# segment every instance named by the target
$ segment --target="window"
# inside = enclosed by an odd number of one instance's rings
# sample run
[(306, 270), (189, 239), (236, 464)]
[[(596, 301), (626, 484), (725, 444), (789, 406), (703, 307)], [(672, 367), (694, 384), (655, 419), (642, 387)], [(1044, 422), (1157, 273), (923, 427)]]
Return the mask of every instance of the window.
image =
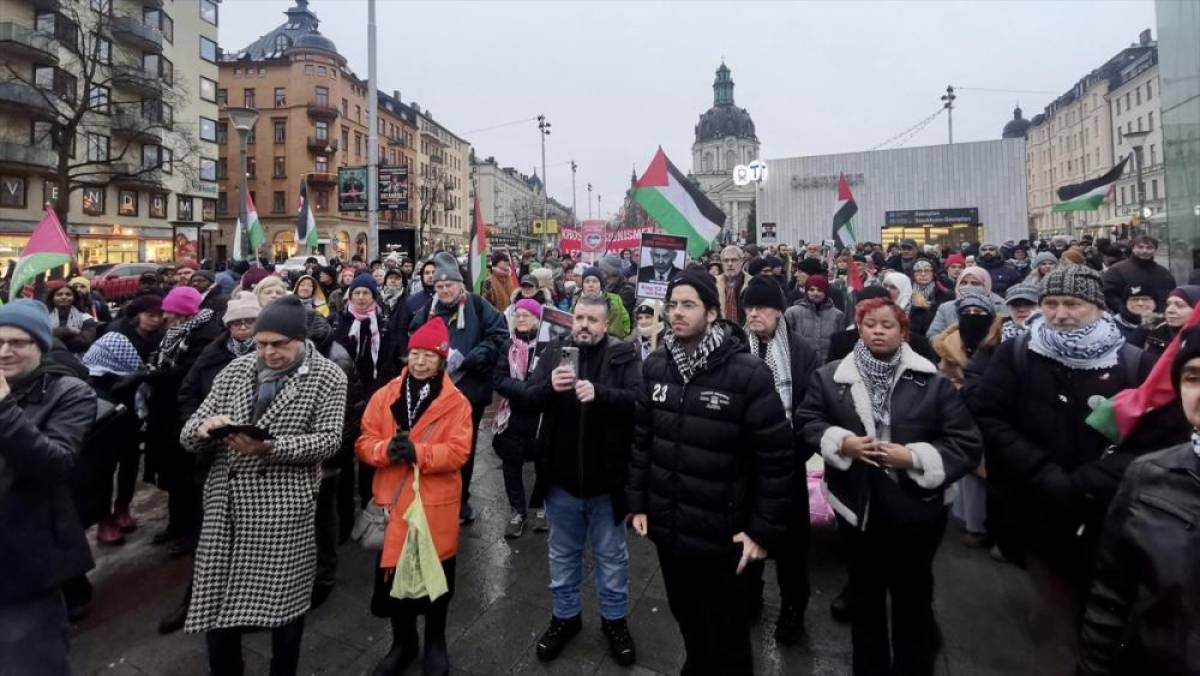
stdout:
[(206, 181), (217, 181), (217, 162), (215, 159), (207, 158), (200, 158), (199, 163), (199, 167), (200, 179)]
[(282, 52), (286, 50), (290, 47), (290, 39), (284, 34), (280, 34), (275, 37), (274, 48), (276, 52)]
[(274, 108), (281, 108), (286, 107), (286, 88), (282, 87), (276, 87), (274, 90)]
[(199, 95), (202, 100), (210, 102), (216, 102), (217, 91), (216, 82), (202, 76), (200, 78)]
[(1147, 113), (1147, 131), (1154, 131), (1154, 114), (1152, 111)]
[(311, 64), (306, 64), (304, 67), (304, 75), (313, 75), (314, 71), (314, 66)]
[(317, 211), (325, 211), (328, 209), (329, 195), (328, 191), (324, 190), (318, 190), (316, 193), (316, 207)]
[(1122, 128), (1118, 125), (1116, 129), (1117, 131), (1118, 140), (1118, 144), (1122, 143), (1123, 141), (1123, 132)]
[(275, 144), (281, 144), (286, 142), (286, 120), (273, 120), (273, 139)]
[(272, 176), (275, 178), (281, 178), (286, 177), (286, 158), (281, 156), (277, 156), (273, 158), (273, 169)]
[(343, 127), (341, 131), (341, 147), (344, 152), (348, 152), (349, 148), (349, 133), (347, 128)]
[(227, 159), (221, 158), (217, 160), (216, 173), (218, 180), (223, 180), (228, 178), (228, 164)]
[(158, 169), (168, 174), (172, 173), (172, 153), (170, 149), (161, 146), (150, 144), (145, 144), (142, 149), (142, 163), (143, 169)]
[(233, 76), (235, 79), (241, 77), (241, 69), (236, 67), (233, 70)]
[(1157, 164), (1157, 158), (1156, 147), (1153, 143), (1149, 146), (1150, 160), (1149, 165), (1153, 166)]
[(1158, 182), (1156, 178), (1151, 181), (1151, 199), (1157, 200), (1159, 196), (1158, 191)]
[(314, 103), (319, 106), (329, 107), (328, 87), (322, 86), (317, 86), (315, 89), (315, 99)]
[(286, 211), (286, 191), (273, 191), (273, 212), (278, 213), (282, 213)]
[(341, 101), (341, 105), (342, 113), (343, 117), (348, 117), (348, 101), (344, 97)]
[(243, 102), (243, 107), (248, 108), (257, 108), (256, 103), (255, 90), (251, 88), (244, 89)]
[(22, 209), (26, 208), (26, 182), (24, 177), (4, 176), (0, 178), (0, 207)]
[(1148, 81), (1146, 84), (1146, 100), (1149, 101), (1152, 99), (1152, 82)]
[(201, 140), (216, 143), (217, 141), (217, 125), (216, 121), (205, 117), (199, 117), (199, 136)]
[(84, 187), (82, 190), (82, 205), (84, 213), (90, 215), (96, 216), (105, 214), (106, 190), (102, 187)]
[(247, 157), (247, 178), (254, 178), (256, 175), (256, 158), (252, 157)]
[(1131, 107), (1131, 95), (1128, 91), (1125, 95), (1125, 107), (1128, 111)]
[(328, 158), (321, 156), (316, 158), (315, 165), (315, 171), (318, 173), (328, 173), (329, 167), (328, 162)]
[(46, 91), (51, 92), (64, 99), (74, 103), (77, 95), (77, 83), (76, 78), (57, 68), (46, 66), (37, 66), (34, 70), (34, 79), (36, 86)]
[(173, 43), (173, 33), (174, 27), (173, 20), (164, 12), (157, 9), (143, 8), (143, 23), (147, 26), (159, 30), (165, 40), (169, 43)]
[(149, 216), (153, 218), (159, 218), (163, 219), (167, 218), (167, 195), (164, 193), (151, 193), (148, 198), (148, 208)]
[(156, 122), (169, 129), (173, 124), (173, 108), (168, 104), (164, 102), (151, 100), (142, 102), (142, 116), (147, 119)]
[(94, 47), (93, 51), (95, 60), (100, 63), (108, 65), (111, 64), (112, 45), (111, 41), (93, 32), (92, 37)]
[(1141, 102), (1141, 89), (1136, 87), (1134, 91), (1135, 97), (1135, 104), (1140, 106)]
[(1119, 198), (1119, 204), (1126, 204), (1126, 189), (1123, 185), (1120, 189)]
[(193, 197), (181, 195), (177, 197), (177, 206), (176, 221), (194, 221), (193, 205), (194, 203)]
[(118, 215), (122, 216), (137, 217), (139, 208), (139, 196), (136, 190), (118, 190)]
[(87, 160), (93, 162), (105, 162), (109, 160), (109, 137), (100, 134), (88, 133), (86, 137)]
[(215, 0), (200, 0), (199, 12), (202, 20), (215, 26), (218, 25), (218, 8)]
[(228, 106), (228, 90), (225, 88), (218, 88), (216, 92), (216, 103), (220, 106)]
[(361, 106), (356, 105), (356, 108), (355, 121), (361, 124)]
[(102, 113), (106, 115), (110, 113), (110, 90), (108, 87), (99, 85), (92, 85), (88, 98), (88, 104), (90, 109), (94, 112)]
[(35, 30), (52, 35), (59, 41), (69, 45), (77, 45), (80, 38), (80, 32), (76, 24), (57, 12), (42, 11), (35, 14)]
[(228, 138), (228, 125), (224, 122), (217, 122), (216, 127), (216, 143), (219, 145), (226, 145)]
[(362, 154), (362, 134), (359, 132), (355, 132), (354, 137), (355, 158), (361, 158)]
[(319, 65), (316, 70), (318, 77), (327, 77), (327, 70), (325, 66)]
[(227, 197), (227, 193), (221, 191), (218, 195), (216, 202), (216, 212), (220, 214), (226, 213), (228, 209)]
[(319, 141), (328, 141), (329, 136), (328, 129), (328, 123), (324, 121), (319, 121), (315, 123), (315, 139)]
[(202, 60), (212, 63), (216, 63), (218, 54), (217, 43), (210, 39), (200, 35), (199, 40), (200, 49), (199, 53)]

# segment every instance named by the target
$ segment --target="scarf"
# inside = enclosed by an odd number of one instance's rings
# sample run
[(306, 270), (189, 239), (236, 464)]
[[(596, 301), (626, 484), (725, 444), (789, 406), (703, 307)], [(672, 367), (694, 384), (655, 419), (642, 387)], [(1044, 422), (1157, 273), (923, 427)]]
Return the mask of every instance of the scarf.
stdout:
[(404, 288), (397, 288), (385, 287), (380, 290), (381, 302), (390, 309), (394, 309), (396, 304), (403, 296)]
[(1193, 431), (1191, 439), (1192, 449), (1195, 454), (1200, 458), (1200, 432)]
[(792, 394), (791, 364), (786, 322), (780, 317), (773, 336), (765, 344), (747, 330), (749, 336), (750, 350), (754, 356), (763, 359), (772, 372), (776, 388), (782, 401), (786, 417), (791, 420)]
[(214, 315), (212, 310), (206, 308), (186, 320), (168, 328), (159, 346), (159, 350), (153, 360), (155, 366), (160, 367), (173, 365), (176, 358), (187, 349), (187, 340), (194, 331), (212, 319)]
[(1122, 333), (1110, 315), (1106, 314), (1087, 326), (1069, 331), (1056, 331), (1041, 316), (1029, 323), (1030, 338), (1029, 347), (1034, 353), (1044, 356), (1075, 370), (1097, 370), (1111, 368), (1117, 364), (1120, 348), (1126, 343)]
[(921, 285), (913, 283), (913, 291), (931, 303), (936, 299), (937, 285), (936, 281), (931, 281), (929, 284)]
[(883, 361), (874, 356), (861, 339), (855, 344), (853, 355), (858, 372), (867, 386), (871, 399), (873, 413), (879, 428), (890, 424), (890, 415), (891, 395), (896, 376), (902, 356), (903, 346), (887, 361)]
[[(522, 381), (526, 380), (531, 368), (536, 366), (536, 359), (531, 360), (533, 348), (536, 344), (537, 330), (536, 329), (529, 335), (523, 336), (518, 331), (513, 333), (510, 347), (507, 353), (510, 377)], [(498, 435), (506, 430), (511, 416), (511, 406), (507, 398), (501, 398), (494, 417), (493, 432)]]
[(406, 373), (402, 383), (399, 395), (390, 407), (393, 417), (399, 429), (409, 433), (415, 424), (439, 395), (442, 387), (442, 372), (440, 371), (430, 378), (425, 380), (418, 379)]
[(233, 354), (235, 358), (246, 355), (255, 349), (254, 341), (252, 337), (244, 341), (239, 341), (230, 335), (225, 342), (225, 347)]
[(106, 375), (123, 376), (134, 373), (143, 367), (143, 361), (129, 338), (120, 332), (110, 331), (99, 338), (89, 348), (82, 358), (82, 362), (88, 369), (90, 375), (94, 377)]
[(257, 388), (253, 409), (252, 423), (256, 423), (267, 410), (283, 386), (285, 380), (299, 369), (306, 362), (308, 346), (306, 345), (297, 359), (292, 364), (280, 369), (270, 369), (260, 357), (257, 358), (255, 368)]
[(460, 331), (465, 330), (465, 313), (462, 308), (466, 304), (468, 294), (464, 291), (457, 299), (448, 304), (444, 303), (437, 299), (436, 295), (433, 295), (432, 313), (445, 318), (448, 326), (455, 326)]
[(366, 310), (360, 311), (351, 303), (347, 303), (346, 309), (355, 320), (351, 324), (348, 330), (348, 336), (354, 340), (357, 347), (355, 357), (361, 355), (363, 351), (363, 342), (361, 338), (361, 328), (364, 323), (368, 325), (369, 339), (369, 347), (372, 363), (372, 380), (378, 376), (378, 363), (381, 338), (376, 306), (373, 302)]
[(78, 330), (82, 328), (85, 322), (94, 320), (92, 316), (81, 311), (73, 305), (63, 308), (55, 308), (55, 316), (59, 326), (64, 326), (74, 330)]
[(665, 337), (664, 342), (685, 384), (689, 383), (693, 377), (707, 367), (707, 358), (724, 342), (726, 330), (714, 324), (709, 326), (696, 348), (693, 354), (689, 355), (681, 342), (671, 332)]

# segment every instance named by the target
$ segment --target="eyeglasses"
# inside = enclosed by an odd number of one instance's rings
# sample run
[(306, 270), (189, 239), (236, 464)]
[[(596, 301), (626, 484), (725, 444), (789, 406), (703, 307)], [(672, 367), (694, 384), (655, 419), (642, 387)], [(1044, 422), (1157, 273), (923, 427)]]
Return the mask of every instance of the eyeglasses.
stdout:
[(37, 342), (32, 339), (0, 339), (0, 351), (6, 346), (9, 347), (12, 351), (17, 352), (29, 349), (29, 348)]
[(255, 324), (255, 319), (238, 319), (240, 320), (235, 320), (228, 323), (227, 326), (231, 328), (246, 328), (251, 327)]
[(734, 258), (724, 258), (720, 259), (722, 263), (729, 264), (740, 262), (742, 258)]
[(296, 341), (292, 339), (288, 339), (273, 341), (255, 340), (257, 349), (262, 350), (273, 349), (278, 350), (283, 348)]

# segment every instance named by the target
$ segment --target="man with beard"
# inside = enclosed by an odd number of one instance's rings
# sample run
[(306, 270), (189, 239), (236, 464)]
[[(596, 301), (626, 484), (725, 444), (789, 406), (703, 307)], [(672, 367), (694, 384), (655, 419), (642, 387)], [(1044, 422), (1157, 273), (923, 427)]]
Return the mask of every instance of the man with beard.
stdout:
[(1131, 287), (1141, 287), (1143, 291), (1154, 299), (1156, 311), (1162, 312), (1168, 294), (1175, 288), (1176, 283), (1169, 270), (1155, 262), (1155, 255), (1158, 245), (1157, 240), (1148, 235), (1141, 235), (1133, 240), (1132, 256), (1109, 267), (1103, 274), (1103, 290), (1108, 309), (1114, 313), (1119, 313), (1123, 305), (1127, 290)]
[(720, 295), (710, 275), (702, 271), (686, 271), (668, 285), (666, 304), (671, 330), (664, 339), (665, 348), (650, 355), (643, 365), (643, 376), (636, 409), (633, 453), (626, 484), (634, 531), (655, 542), (670, 608), (684, 639), (686, 658), (682, 673), (750, 676), (754, 669), (745, 604), (745, 567), (764, 558), (786, 533), (795, 471), (794, 439), (769, 366), (749, 352), (742, 329), (719, 321)]
[(907, 275), (911, 276), (915, 262), (917, 261), (919, 251), (915, 240), (911, 239), (902, 239), (898, 247), (899, 251), (888, 258), (886, 262), (886, 267), (903, 273)]
[(511, 302), (514, 289), (511, 261), (508, 254), (503, 252), (494, 252), (491, 257), (491, 269), (488, 276), (484, 281), (481, 296), (500, 312), (504, 312)]
[(976, 264), (987, 271), (992, 280), (992, 292), (1002, 297), (1010, 286), (1020, 282), (1023, 277), (1012, 265), (1006, 262), (1000, 254), (999, 249), (995, 244), (985, 243), (980, 246)]

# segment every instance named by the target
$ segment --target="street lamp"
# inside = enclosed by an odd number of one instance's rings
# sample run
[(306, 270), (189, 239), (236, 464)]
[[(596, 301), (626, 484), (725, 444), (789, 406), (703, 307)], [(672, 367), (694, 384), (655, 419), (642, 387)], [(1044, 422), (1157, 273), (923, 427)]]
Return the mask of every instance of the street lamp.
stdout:
[(545, 149), (546, 137), (550, 135), (551, 131), (551, 123), (547, 120), (545, 115), (537, 116), (541, 142), (542, 183), (543, 195), (542, 221), (544, 225), (548, 216), (548, 191), (546, 171), (546, 158)]
[(1127, 132), (1123, 134), (1124, 140), (1129, 143), (1133, 150), (1136, 164), (1136, 186), (1139, 226), (1145, 217), (1145, 194), (1143, 178), (1143, 143), (1151, 132), (1140, 130), (1133, 132)]
[(239, 173), (240, 187), (240, 195), (239, 216), (242, 232), (239, 236), (243, 239), (242, 244), (247, 255), (257, 262), (258, 258), (258, 252), (250, 252), (249, 245), (249, 228), (247, 207), (248, 185), (247, 176), (248, 168), (247, 155), (248, 137), (258, 118), (258, 111), (250, 108), (228, 107), (226, 111), (232, 124), (238, 133), (240, 169)]

